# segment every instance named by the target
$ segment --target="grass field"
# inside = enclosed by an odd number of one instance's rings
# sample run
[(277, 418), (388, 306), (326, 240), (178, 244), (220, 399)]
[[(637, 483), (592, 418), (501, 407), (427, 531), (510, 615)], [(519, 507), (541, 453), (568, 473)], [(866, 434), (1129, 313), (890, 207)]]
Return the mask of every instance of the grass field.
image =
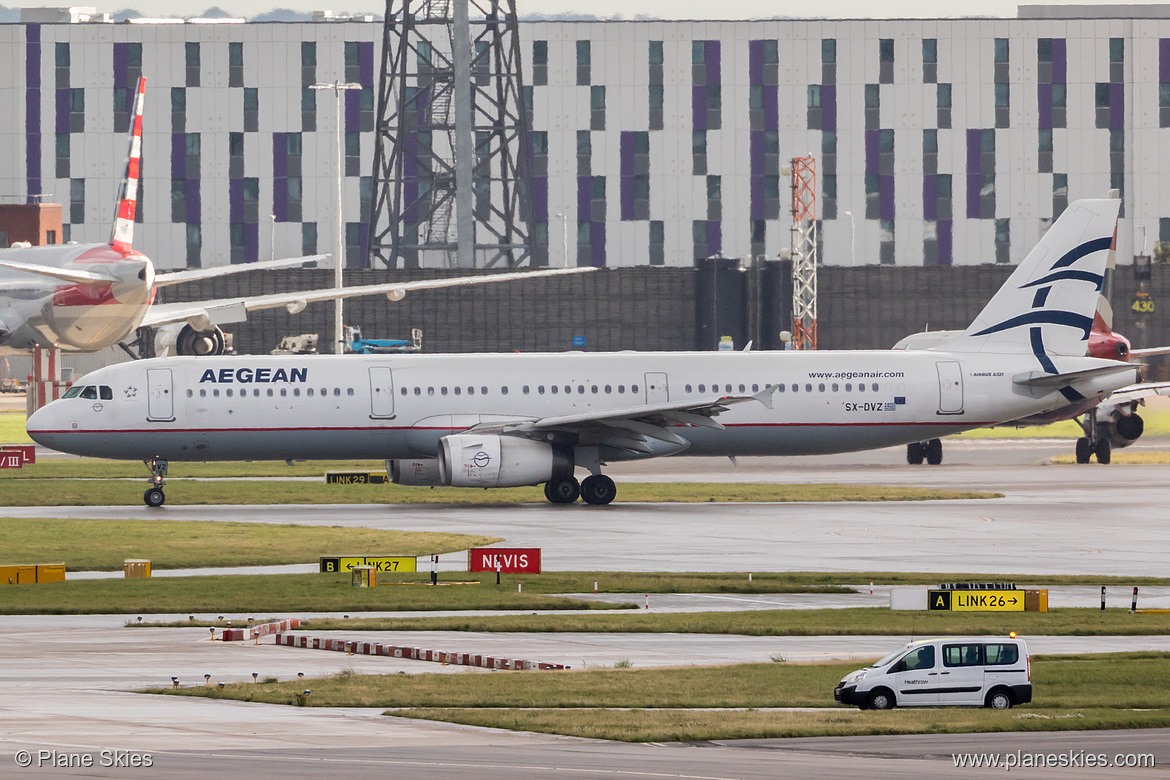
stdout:
[[(338, 486), (315, 482), (226, 480), (216, 481), (172, 480), (165, 487), (168, 505), (458, 504), (493, 505), (547, 503), (541, 487), (505, 488), (486, 490), (450, 488), (403, 487), (391, 484)], [(618, 502), (831, 502), (854, 501), (874, 502), (1001, 498), (1003, 494), (944, 490), (928, 488), (822, 484), (816, 485), (730, 484), (711, 483), (622, 483)], [(106, 506), (138, 503), (146, 486), (144, 469), (141, 483), (119, 479), (70, 479), (65, 477), (0, 479), (0, 506)], [(563, 508), (568, 511), (593, 509), (581, 504)], [(176, 478), (178, 469), (172, 466), (170, 477)]]
[[(296, 705), (298, 693), (310, 688), (309, 707), (389, 707), (387, 714), (501, 728), (630, 741), (680, 741), (761, 737), (786, 737), (849, 734), (932, 733), (1160, 727), (1170, 725), (1170, 687), (1149, 685), (1170, 658), (1170, 653), (1127, 653), (1095, 656), (1033, 656), (1034, 703), (1008, 711), (943, 709), (864, 712), (834, 706), (831, 689), (859, 662), (804, 664), (780, 663), (658, 669), (616, 669), (555, 672), (511, 672), (403, 675), (359, 675), (347, 672), (328, 678), (257, 684), (227, 684), (223, 691), (205, 686), (147, 691), (153, 693)], [(810, 707), (810, 711), (790, 712), (759, 711), (779, 707)]]
[(443, 616), (411, 618), (375, 618), (344, 621), (315, 619), (302, 626), (307, 630), (404, 630), (494, 632), (684, 633), (766, 636), (887, 635), (937, 636), (999, 634), (1092, 636), (1101, 635), (1159, 635), (1170, 633), (1170, 614), (1129, 614), (1127, 609), (1100, 610), (1084, 608), (1055, 609), (1048, 612), (979, 613), (890, 611), (887, 607), (814, 610), (766, 610), (735, 612), (649, 613), (644, 612), (546, 615)]
[(32, 443), (25, 429), (26, 416), (24, 412), (0, 412), (0, 443), (9, 444), (22, 444)]
[(0, 563), (66, 562), (68, 571), (120, 571), (126, 558), (150, 559), (155, 569), (251, 566), (317, 562), (321, 555), (399, 555), (412, 557), (450, 552), (500, 542), (497, 537), (445, 533), (415, 532), (353, 528), (230, 522), (153, 520), (35, 519), (0, 518)]
[[(535, 593), (517, 593), (516, 589), (489, 585), (454, 587), (405, 586), (368, 588), (352, 588), (349, 573), (339, 575), (314, 573), (258, 576), (238, 575), (128, 579), (77, 580), (57, 583), (5, 587), (0, 605), (0, 614), (68, 614), (235, 613), (235, 617), (304, 612), (409, 611), (465, 609), (478, 610), (621, 609), (624, 605), (598, 604)], [(427, 582), (430, 575), (420, 572), (418, 579)]]

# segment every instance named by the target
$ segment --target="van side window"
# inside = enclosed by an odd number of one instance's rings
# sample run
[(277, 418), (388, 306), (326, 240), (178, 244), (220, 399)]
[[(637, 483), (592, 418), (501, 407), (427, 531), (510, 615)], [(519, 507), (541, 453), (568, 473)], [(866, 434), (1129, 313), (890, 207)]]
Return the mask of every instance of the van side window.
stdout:
[(973, 666), (983, 665), (982, 656), (982, 644), (976, 643), (953, 645), (944, 645), (943, 650), (944, 665), (950, 667)]
[(935, 649), (933, 645), (924, 645), (910, 652), (903, 658), (902, 665), (905, 670), (911, 670), (930, 669), (935, 667)]
[(1016, 644), (1008, 643), (1006, 644), (987, 644), (984, 648), (987, 665), (1009, 665), (1016, 664), (1019, 660), (1019, 650)]

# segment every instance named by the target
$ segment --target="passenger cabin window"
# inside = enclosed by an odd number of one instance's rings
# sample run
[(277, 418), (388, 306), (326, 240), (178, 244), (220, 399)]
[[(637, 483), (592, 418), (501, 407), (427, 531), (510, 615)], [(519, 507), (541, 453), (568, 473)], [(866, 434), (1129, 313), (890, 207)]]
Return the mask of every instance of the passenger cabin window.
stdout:
[(288, 392), (286, 388), (282, 388), (281, 387), (280, 392), (281, 397), (287, 397)]
[(347, 396), (351, 397), (355, 395), (355, 393), (354, 388), (347, 388)]
[(508, 387), (506, 386), (502, 386), (501, 389), (501, 395), (507, 395), (508, 393)]
[(233, 391), (231, 388), (227, 388), (225, 392), (227, 397), (232, 397), (233, 395)]
[(194, 394), (192, 389), (187, 389), (186, 392), (186, 397), (190, 398), (193, 397), (193, 393)]
[(206, 389), (202, 388), (199, 391), (199, 395), (201, 398), (205, 398), (207, 394)]

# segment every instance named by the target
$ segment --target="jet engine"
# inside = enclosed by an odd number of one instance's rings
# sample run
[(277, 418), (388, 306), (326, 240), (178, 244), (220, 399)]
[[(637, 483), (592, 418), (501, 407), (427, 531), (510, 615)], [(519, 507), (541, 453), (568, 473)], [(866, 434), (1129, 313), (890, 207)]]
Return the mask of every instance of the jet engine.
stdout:
[(1123, 448), (1132, 444), (1144, 433), (1144, 421), (1137, 413), (1131, 413), (1126, 415), (1117, 410), (1106, 420), (1098, 420), (1098, 438), (1107, 438), (1113, 448)]
[(387, 472), (392, 483), (407, 486), (438, 486), (444, 484), (440, 477), (439, 459), (430, 459), (402, 460), (386, 460)]
[(189, 324), (174, 323), (162, 326), (157, 329), (153, 347), (153, 355), (211, 356), (224, 354), (229, 348), (229, 338), (218, 326), (209, 325), (207, 330), (197, 330)]
[(463, 434), (445, 436), (440, 440), (439, 459), (440, 478), (443, 484), (458, 487), (514, 487), (540, 484), (556, 478), (572, 475), (574, 463), (571, 451), (545, 443), (511, 436)]

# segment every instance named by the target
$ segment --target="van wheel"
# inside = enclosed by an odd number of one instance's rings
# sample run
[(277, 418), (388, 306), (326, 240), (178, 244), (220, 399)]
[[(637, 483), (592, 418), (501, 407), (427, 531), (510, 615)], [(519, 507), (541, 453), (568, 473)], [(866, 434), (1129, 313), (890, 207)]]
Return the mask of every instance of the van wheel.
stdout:
[(872, 691), (868, 699), (868, 708), (874, 710), (888, 710), (893, 708), (896, 704), (893, 693), (887, 689), (880, 688)]
[(988, 708), (1003, 710), (1010, 709), (1013, 705), (1013, 701), (1011, 695), (1005, 690), (999, 689), (991, 692), (987, 697), (986, 704)]

